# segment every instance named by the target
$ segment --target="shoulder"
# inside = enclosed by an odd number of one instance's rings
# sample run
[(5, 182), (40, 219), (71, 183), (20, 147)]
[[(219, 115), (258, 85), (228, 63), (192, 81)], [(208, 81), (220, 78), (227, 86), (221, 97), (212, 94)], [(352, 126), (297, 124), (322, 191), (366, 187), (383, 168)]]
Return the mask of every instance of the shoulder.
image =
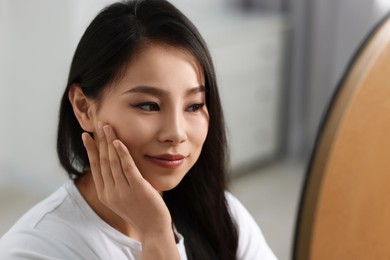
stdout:
[(258, 229), (260, 228), (258, 226), (250, 214), (241, 202), (231, 193), (227, 191), (226, 190), (225, 195), (225, 196), (230, 213), (235, 222), (239, 229), (243, 230), (247, 227), (252, 227)]
[(45, 199), (40, 202), (27, 211), (13, 226), (7, 233), (11, 233), (19, 229), (29, 228), (30, 229), (35, 229), (40, 223), (46, 219), (48, 215), (55, 213), (58, 208), (63, 204), (67, 197), (67, 193), (64, 185), (57, 190)]
[(71, 249), (70, 242), (81, 240), (77, 236), (77, 232), (72, 231), (73, 226), (79, 224), (73, 220), (82, 219), (78, 215), (78, 211), (67, 190), (67, 183), (45, 199), (33, 207), (22, 216), (16, 223), (0, 240), (0, 259), (42, 259), (63, 258), (65, 256), (69, 259), (80, 259), (80, 256)]
[(141, 254), (141, 244), (137, 241), (130, 238), (121, 233), (110, 226), (105, 222), (92, 210), (79, 192), (73, 182), (68, 182), (58, 190), (43, 201), (35, 206), (22, 217), (0, 240), (0, 259), (103, 259), (139, 259)]
[(76, 254), (68, 247), (44, 233), (32, 228), (21, 228), (5, 234), (0, 240), (0, 259), (63, 259), (65, 255), (69, 259), (78, 259), (80, 256)]
[(264, 237), (260, 228), (247, 210), (239, 200), (230, 192), (226, 191), (225, 196), (231, 216), (236, 224), (238, 231), (239, 240), (237, 254), (237, 259), (243, 260), (250, 259), (257, 259), (272, 260), (277, 259), (269, 247)]

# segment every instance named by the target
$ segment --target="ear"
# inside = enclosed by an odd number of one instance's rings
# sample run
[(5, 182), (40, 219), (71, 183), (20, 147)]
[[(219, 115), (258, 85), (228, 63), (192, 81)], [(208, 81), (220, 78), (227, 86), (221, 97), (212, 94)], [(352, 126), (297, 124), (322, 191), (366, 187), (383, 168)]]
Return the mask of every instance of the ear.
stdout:
[(68, 97), (73, 108), (74, 113), (81, 127), (85, 131), (90, 132), (94, 132), (95, 126), (94, 128), (94, 123), (93, 119), (94, 115), (94, 102), (89, 98), (85, 96), (80, 86), (75, 84), (70, 87), (70, 89), (68, 93)]

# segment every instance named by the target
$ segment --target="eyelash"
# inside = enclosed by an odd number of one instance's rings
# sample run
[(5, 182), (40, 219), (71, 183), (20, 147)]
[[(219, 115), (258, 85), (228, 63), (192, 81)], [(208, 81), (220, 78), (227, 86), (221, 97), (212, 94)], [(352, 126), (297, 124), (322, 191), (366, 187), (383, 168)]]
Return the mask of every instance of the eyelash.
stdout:
[[(158, 104), (153, 102), (143, 102), (145, 103), (140, 103), (132, 106), (138, 108), (144, 111), (151, 112), (156, 111), (160, 111), (160, 108)], [(188, 107), (186, 111), (191, 112), (196, 112), (200, 110), (205, 104), (203, 103), (195, 103)], [(146, 108), (147, 107), (149, 108)]]
[[(145, 103), (140, 103), (132, 106), (138, 108), (144, 111), (159, 111), (160, 109), (158, 104), (153, 102), (143, 102)], [(147, 105), (149, 109), (144, 108), (146, 107)]]
[(194, 110), (188, 112), (192, 112), (196, 112), (200, 110), (205, 104), (203, 103), (197, 103), (192, 105), (186, 110), (188, 111), (190, 107), (191, 108)]

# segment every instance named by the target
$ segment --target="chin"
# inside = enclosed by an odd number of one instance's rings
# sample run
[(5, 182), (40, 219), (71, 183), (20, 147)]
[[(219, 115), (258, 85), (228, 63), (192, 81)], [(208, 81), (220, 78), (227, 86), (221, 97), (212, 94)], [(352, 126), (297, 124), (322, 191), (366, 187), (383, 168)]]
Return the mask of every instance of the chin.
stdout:
[(151, 180), (146, 180), (158, 191), (162, 191), (160, 192), (168, 191), (173, 189), (181, 182), (182, 178), (175, 178), (170, 177), (166, 178), (154, 178)]

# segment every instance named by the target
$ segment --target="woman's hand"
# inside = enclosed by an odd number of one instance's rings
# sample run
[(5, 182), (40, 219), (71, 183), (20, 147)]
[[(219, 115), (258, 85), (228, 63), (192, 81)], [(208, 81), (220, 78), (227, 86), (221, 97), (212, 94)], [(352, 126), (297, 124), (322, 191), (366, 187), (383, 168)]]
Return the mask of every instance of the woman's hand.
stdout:
[(156, 250), (155, 246), (160, 247), (169, 241), (171, 247), (172, 237), (177, 257), (178, 256), (176, 247), (174, 241), (170, 213), (161, 196), (142, 176), (135, 164), (126, 146), (119, 140), (118, 140), (112, 127), (98, 122), (96, 141), (88, 133), (83, 133), (82, 138), (89, 157), (91, 171), (95, 184), (99, 200), (106, 206), (135, 228), (140, 235), (144, 254), (144, 250), (148, 248), (147, 244), (151, 246), (152, 252)]

